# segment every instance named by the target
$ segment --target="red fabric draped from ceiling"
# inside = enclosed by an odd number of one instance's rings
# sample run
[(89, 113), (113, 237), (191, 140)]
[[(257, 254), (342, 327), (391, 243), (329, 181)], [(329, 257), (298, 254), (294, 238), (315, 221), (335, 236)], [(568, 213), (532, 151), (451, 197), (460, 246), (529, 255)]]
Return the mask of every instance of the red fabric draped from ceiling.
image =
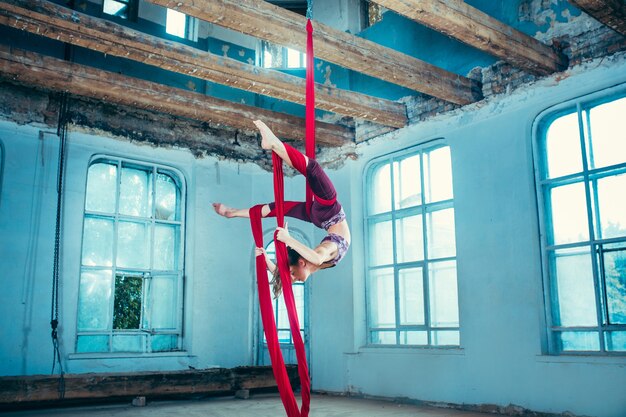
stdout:
[[(310, 381), (305, 348), (303, 343), (291, 281), (286, 245), (276, 239), (274, 235), (277, 258), (277, 266), (280, 272), (284, 298), (288, 314), (291, 331), (296, 354), (301, 387), (302, 406), (299, 410), (288, 376), (280, 348), (273, 309), (273, 303), (266, 271), (266, 264), (262, 255), (256, 257), (257, 283), (262, 320), (274, 374), (282, 401), (288, 417), (308, 417), (310, 401)], [(310, 159), (315, 157), (315, 118), (314, 79), (314, 58), (312, 36), (313, 29), (310, 19), (307, 24), (306, 116), (306, 154)], [(273, 152), (274, 179), (275, 213), (279, 227), (284, 227), (285, 208), (284, 203), (284, 182), (282, 164), (283, 160)], [(250, 219), (253, 236), (257, 247), (264, 247), (261, 214), (262, 204), (250, 208)], [(309, 213), (313, 199), (313, 195), (307, 183), (306, 192), (307, 213)]]

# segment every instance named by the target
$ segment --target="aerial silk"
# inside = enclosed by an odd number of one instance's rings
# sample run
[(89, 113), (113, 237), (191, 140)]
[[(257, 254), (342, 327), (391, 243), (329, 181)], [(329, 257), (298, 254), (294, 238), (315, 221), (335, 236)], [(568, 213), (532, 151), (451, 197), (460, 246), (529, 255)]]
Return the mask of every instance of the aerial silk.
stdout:
[[(294, 345), (296, 353), (301, 389), (302, 404), (299, 410), (289, 379), (280, 347), (273, 309), (273, 303), (266, 271), (266, 263), (262, 255), (256, 256), (257, 282), (261, 314), (264, 331), (274, 374), (282, 401), (288, 417), (308, 417), (310, 404), (310, 381), (305, 349), (302, 338), (292, 286), (286, 244), (276, 239), (276, 232), (274, 236), (278, 267)], [(307, 31), (306, 102), (306, 154), (310, 159), (315, 157), (315, 110), (314, 87), (314, 60), (312, 36), (313, 28), (309, 18), (306, 27)], [(275, 206), (274, 213), (279, 227), (284, 227), (285, 206), (284, 193), (283, 161), (277, 154), (272, 152)], [(257, 247), (264, 247), (261, 214), (262, 205), (256, 205), (249, 210), (253, 236)], [(307, 213), (310, 213), (313, 195), (307, 180), (306, 195), (306, 201)]]

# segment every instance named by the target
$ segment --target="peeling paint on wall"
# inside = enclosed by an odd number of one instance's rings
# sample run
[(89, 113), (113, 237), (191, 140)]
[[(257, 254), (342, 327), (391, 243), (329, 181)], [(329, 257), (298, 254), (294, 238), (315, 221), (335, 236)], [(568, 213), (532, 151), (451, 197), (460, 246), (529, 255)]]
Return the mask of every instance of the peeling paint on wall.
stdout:
[(549, 43), (552, 38), (568, 35), (574, 36), (594, 29), (601, 25), (596, 20), (581, 12), (569, 3), (556, 0), (525, 0), (520, 3), (519, 10), (519, 16), (520, 22), (528, 22), (538, 27), (533, 36), (543, 42)]
[(329, 86), (335, 88), (337, 84), (333, 84), (330, 79), (332, 72), (332, 70), (330, 66), (328, 64), (325, 68), (324, 75), (324, 85)]

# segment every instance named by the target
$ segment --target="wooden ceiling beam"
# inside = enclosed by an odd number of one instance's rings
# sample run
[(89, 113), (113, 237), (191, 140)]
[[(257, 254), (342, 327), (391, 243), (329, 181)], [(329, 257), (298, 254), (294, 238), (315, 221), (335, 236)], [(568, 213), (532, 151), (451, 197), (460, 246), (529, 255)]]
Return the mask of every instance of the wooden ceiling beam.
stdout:
[(621, 34), (626, 36), (626, 2), (623, 0), (570, 0), (570, 3), (579, 8), (600, 22)]
[[(364, 74), (454, 103), (464, 105), (480, 100), (482, 96), (480, 82), (450, 72), (415, 58), (365, 39), (337, 30), (318, 22), (314, 22), (314, 32), (315, 54), (318, 58)], [(152, 3), (177, 10), (191, 16), (280, 45), (304, 51), (306, 42), (305, 17), (261, 0), (147, 0)]]
[[(223, 100), (196, 93), (85, 66), (31, 52), (11, 48), (5, 45), (0, 45), (0, 76), (24, 84), (47, 90), (64, 92), (101, 101), (170, 114), (213, 124), (226, 126), (250, 132), (256, 131), (251, 121), (261, 118), (270, 126), (276, 135), (283, 138), (301, 140), (305, 137), (305, 122), (302, 118)], [(354, 130), (342, 126), (321, 122), (316, 122), (316, 139), (318, 143), (333, 146), (341, 146), (354, 140)]]
[[(0, 23), (12, 27), (114, 56), (118, 56), (209, 81), (303, 105), (305, 101), (305, 79), (270, 70), (200, 50), (189, 46), (155, 37), (111, 22), (86, 15), (44, 0), (3, 0), (0, 4)], [(405, 126), (407, 122), (406, 109), (404, 104), (332, 87), (316, 83), (316, 108), (397, 128)]]
[(461, 0), (373, 0), (375, 3), (437, 31), (499, 58), (510, 63), (516, 67), (537, 75), (546, 75), (564, 70), (568, 64), (567, 57), (557, 52), (552, 48), (514, 28), (504, 24)]

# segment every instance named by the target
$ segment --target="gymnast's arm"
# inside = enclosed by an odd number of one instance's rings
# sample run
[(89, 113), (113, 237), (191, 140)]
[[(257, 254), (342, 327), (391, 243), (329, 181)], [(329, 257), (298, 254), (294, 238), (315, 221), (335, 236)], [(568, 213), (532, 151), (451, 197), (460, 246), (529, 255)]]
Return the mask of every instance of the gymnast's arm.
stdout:
[(335, 258), (338, 250), (337, 244), (328, 241), (323, 242), (314, 249), (309, 248), (309, 247), (290, 235), (287, 228), (287, 224), (285, 224), (285, 228), (277, 227), (277, 239), (283, 242), (300, 254), (301, 257), (315, 265), (319, 266), (328, 261)]
[(263, 255), (265, 260), (268, 271), (273, 274), (276, 268), (276, 266), (269, 258), (266, 253), (265, 249), (256, 246), (255, 251), (255, 256), (259, 257), (257, 256)]

